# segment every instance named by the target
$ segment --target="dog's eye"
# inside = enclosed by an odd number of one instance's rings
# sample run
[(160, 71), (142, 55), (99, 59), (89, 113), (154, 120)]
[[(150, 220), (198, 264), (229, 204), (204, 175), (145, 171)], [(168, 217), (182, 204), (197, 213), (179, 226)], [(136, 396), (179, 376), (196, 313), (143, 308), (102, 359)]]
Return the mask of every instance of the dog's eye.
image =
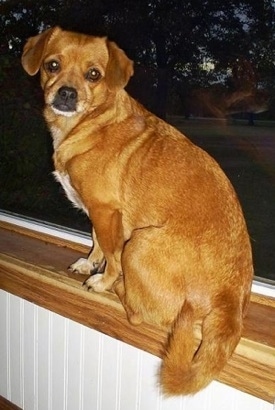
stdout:
[(45, 65), (46, 70), (50, 72), (50, 73), (54, 73), (58, 71), (60, 68), (60, 64), (56, 60), (52, 60), (48, 62)]
[(87, 73), (86, 75), (86, 79), (89, 81), (94, 82), (98, 81), (101, 77), (101, 74), (98, 69), (94, 68), (91, 68)]

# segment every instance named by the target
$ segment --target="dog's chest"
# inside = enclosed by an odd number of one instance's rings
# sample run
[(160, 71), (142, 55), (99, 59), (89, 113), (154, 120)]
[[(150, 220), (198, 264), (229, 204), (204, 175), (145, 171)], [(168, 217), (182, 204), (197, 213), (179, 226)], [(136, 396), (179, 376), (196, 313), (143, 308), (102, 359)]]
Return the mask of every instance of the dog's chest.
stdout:
[(69, 200), (72, 202), (75, 207), (79, 208), (85, 212), (88, 216), (88, 211), (81, 199), (81, 198), (75, 189), (72, 187), (70, 177), (67, 173), (62, 173), (58, 171), (54, 171), (53, 174), (58, 182), (61, 184)]

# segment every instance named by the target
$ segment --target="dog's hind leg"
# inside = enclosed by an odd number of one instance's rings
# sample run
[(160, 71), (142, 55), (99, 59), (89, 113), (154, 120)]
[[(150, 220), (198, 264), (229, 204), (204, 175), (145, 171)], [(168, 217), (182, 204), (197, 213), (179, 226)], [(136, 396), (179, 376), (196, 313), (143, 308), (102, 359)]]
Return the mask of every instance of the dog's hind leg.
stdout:
[(173, 321), (184, 301), (185, 295), (185, 281), (176, 259), (172, 263), (174, 252), (177, 252), (173, 242), (167, 240), (166, 228), (150, 226), (133, 231), (131, 237), (125, 245), (123, 250), (121, 260), (123, 275), (120, 281), (116, 282), (114, 286), (114, 290), (118, 295), (127, 313), (128, 318), (131, 323), (137, 324), (143, 321), (152, 322), (162, 325), (168, 325)]
[(118, 296), (126, 312), (129, 322), (134, 325), (138, 325), (142, 323), (143, 321), (143, 317), (139, 312), (132, 310), (130, 306), (127, 304), (125, 288), (124, 281), (124, 277), (122, 274), (121, 276), (115, 283), (113, 287), (113, 288), (115, 292)]

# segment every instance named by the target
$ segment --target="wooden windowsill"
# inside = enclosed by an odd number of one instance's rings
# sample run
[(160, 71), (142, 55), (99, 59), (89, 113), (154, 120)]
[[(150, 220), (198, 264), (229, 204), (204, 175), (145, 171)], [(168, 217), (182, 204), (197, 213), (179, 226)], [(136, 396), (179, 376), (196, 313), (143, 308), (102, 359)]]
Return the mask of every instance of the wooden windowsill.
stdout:
[(22, 410), (22, 409), (15, 405), (11, 402), (6, 399), (2, 396), (0, 396), (0, 409), (3, 410)]
[[(0, 288), (52, 311), (160, 357), (167, 337), (167, 330), (147, 324), (133, 326), (128, 322), (124, 310), (115, 294), (107, 292), (102, 294), (90, 293), (82, 289), (83, 276), (70, 274), (66, 269), (68, 265), (88, 251), (87, 247), (78, 245), (40, 234), (6, 223), (0, 223)], [(219, 377), (219, 381), (260, 398), (273, 403), (275, 394), (275, 299), (256, 295), (252, 295), (250, 306), (245, 322), (242, 338), (233, 355)]]

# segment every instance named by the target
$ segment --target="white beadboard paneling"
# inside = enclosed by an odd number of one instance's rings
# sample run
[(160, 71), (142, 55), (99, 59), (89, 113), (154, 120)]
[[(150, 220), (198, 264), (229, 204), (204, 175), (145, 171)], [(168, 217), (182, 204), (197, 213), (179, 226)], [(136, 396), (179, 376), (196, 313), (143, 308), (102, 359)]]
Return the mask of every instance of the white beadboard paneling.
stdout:
[(50, 410), (61, 409), (59, 410), (65, 409), (64, 403), (65, 379), (65, 356), (68, 354), (65, 350), (65, 336), (66, 338), (65, 325), (68, 321), (61, 316), (56, 314), (52, 314), (52, 325), (51, 352), (51, 364), (50, 366), (51, 370), (50, 385), (51, 385), (50, 389), (52, 393), (51, 402), (49, 408)]
[(24, 302), (22, 307), (23, 311), (24, 318), (23, 325), (23, 345), (24, 365), (23, 372), (24, 390), (23, 409), (35, 409), (35, 393), (36, 395), (35, 386), (35, 348), (36, 344), (35, 335), (35, 328), (34, 313), (36, 308), (33, 304)]
[(66, 375), (67, 383), (67, 404), (66, 409), (71, 410), (79, 409), (80, 399), (80, 392), (82, 383), (81, 376), (81, 345), (81, 326), (74, 322), (68, 320), (67, 343), (68, 348), (67, 361), (67, 377)]
[(10, 386), (10, 395), (14, 403), (19, 406), (22, 407), (23, 402), (22, 397), (22, 384), (23, 380), (22, 375), (22, 367), (21, 344), (22, 338), (21, 329), (21, 304), (20, 299), (10, 294), (10, 303), (9, 310), (10, 308), (9, 320), (10, 322), (9, 327), (10, 333), (8, 334), (9, 352), (9, 362), (10, 368), (9, 370), (10, 378), (9, 382)]
[(121, 363), (120, 368), (121, 374), (120, 389), (121, 387), (120, 400), (120, 410), (129, 410), (129, 397), (130, 399), (133, 410), (139, 410), (140, 385), (141, 381), (140, 377), (141, 367), (141, 352), (131, 346), (121, 342), (122, 349), (121, 354)]
[(200, 403), (203, 403), (202, 410), (208, 410), (215, 409), (217, 405), (219, 410), (232, 410), (235, 408), (232, 405), (234, 401), (234, 390), (230, 396), (227, 386), (214, 382), (212, 382), (208, 387), (200, 392), (192, 398), (186, 398), (193, 401), (194, 410), (201, 409)]
[(83, 335), (83, 348), (82, 355), (83, 365), (82, 370), (83, 374), (82, 387), (83, 391), (82, 398), (82, 408), (78, 410), (95, 409), (100, 409), (100, 400), (99, 393), (101, 390), (101, 376), (99, 372), (101, 356), (101, 341), (103, 337), (97, 334), (97, 332), (91, 331), (87, 328), (83, 327), (84, 328)]
[(156, 376), (160, 362), (161, 361), (149, 353), (143, 352), (140, 356), (140, 370), (139, 374), (140, 380), (140, 410), (155, 409), (159, 409), (159, 390), (157, 386), (157, 378)]
[(116, 409), (119, 410), (121, 409), (121, 392), (122, 372), (122, 342), (121, 344), (118, 340), (116, 343), (117, 350), (116, 348), (116, 363), (117, 361), (116, 370)]
[[(234, 408), (240, 409), (249, 410), (254, 408), (258, 410), (268, 410), (273, 409), (275, 410), (275, 405), (273, 408), (272, 404), (271, 404), (259, 399), (256, 399), (252, 396), (248, 394), (244, 393), (241, 392), (230, 387), (229, 386), (229, 391), (231, 390), (235, 397), (234, 398), (235, 407)], [(275, 397), (275, 389), (274, 391), (274, 399)], [(226, 393), (228, 394), (228, 390)]]
[(102, 345), (103, 351), (101, 365), (100, 376), (102, 380), (100, 394), (102, 398), (101, 405), (102, 406), (100, 410), (106, 409), (110, 409), (117, 410), (121, 407), (119, 405), (120, 391), (120, 381), (118, 376), (120, 372), (120, 367), (121, 363), (117, 360), (119, 356), (119, 342), (115, 339), (105, 336), (104, 336), (102, 340)]
[(52, 402), (53, 386), (51, 381), (52, 379), (52, 373), (53, 373), (52, 369), (53, 365), (52, 356), (52, 349), (54, 342), (52, 332), (53, 312), (48, 312), (48, 358), (47, 356), (48, 362), (48, 375), (47, 373), (48, 379), (48, 405), (48, 409), (52, 409)]
[(8, 344), (7, 339), (9, 334), (8, 327), (8, 320), (9, 310), (7, 305), (8, 303), (8, 299), (9, 295), (1, 289), (0, 292), (0, 395), (7, 398), (9, 396), (8, 389), (8, 356), (9, 358), (8, 349)]
[(210, 386), (193, 397), (163, 398), (157, 386), (156, 377), (160, 363), (159, 359), (149, 354), (64, 318), (0, 290), (0, 394), (26, 410), (190, 410), (272, 410), (273, 405), (215, 381)]
[(39, 410), (48, 410), (48, 400), (49, 378), (49, 318), (50, 312), (44, 309), (37, 307), (35, 317), (36, 341), (36, 389), (38, 402), (37, 402)]
[(83, 410), (83, 402), (84, 384), (85, 377), (84, 368), (84, 350), (85, 340), (84, 342), (85, 334), (85, 330), (84, 326), (80, 326), (80, 363), (79, 382), (80, 380), (79, 387), (79, 410)]

